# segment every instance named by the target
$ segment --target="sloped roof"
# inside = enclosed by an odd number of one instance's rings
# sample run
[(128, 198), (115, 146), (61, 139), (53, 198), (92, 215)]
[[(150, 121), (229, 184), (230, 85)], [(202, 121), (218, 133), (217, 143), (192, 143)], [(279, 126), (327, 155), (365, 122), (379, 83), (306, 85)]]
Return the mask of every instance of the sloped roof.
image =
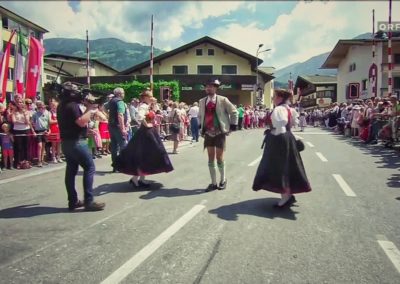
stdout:
[(309, 82), (313, 84), (324, 84), (337, 83), (337, 76), (321, 75), (300, 75), (302, 76), (298, 76)]
[(72, 77), (73, 75), (63, 69), (60, 69), (54, 66), (47, 63), (44, 63), (44, 69), (47, 70), (57, 73), (59, 73), (61, 75), (68, 76)]
[[(48, 58), (59, 59), (63, 58), (67, 60), (69, 59), (82, 61), (81, 60), (87, 61), (86, 60), (86, 58), (82, 57), (68, 55), (62, 54), (53, 53), (45, 55), (45, 58)], [(118, 71), (112, 67), (96, 59), (91, 59), (89, 60), (97, 63), (117, 73), (118, 73)]]
[(2, 6), (0, 6), (0, 13), (1, 15), (5, 15), (11, 19), (21, 23), (36, 30), (44, 33), (49, 32), (49, 31), (42, 27), (19, 15), (9, 10)]
[[(371, 39), (347, 39), (345, 40), (339, 40), (331, 52), (328, 56), (325, 62), (322, 64), (321, 69), (334, 69), (338, 68), (340, 63), (346, 56), (351, 46), (359, 45), (364, 46), (372, 46), (373, 40)], [(387, 39), (375, 39), (375, 42), (387, 42)], [(392, 41), (400, 41), (400, 37), (394, 37), (396, 38), (392, 38)]]
[[(257, 57), (236, 48), (214, 39), (208, 36), (206, 36), (199, 39), (177, 48), (168, 52), (162, 54), (156, 57), (154, 57), (153, 62), (156, 63), (167, 58), (171, 57), (184, 51), (194, 47), (200, 44), (209, 43), (219, 47), (223, 49), (233, 53), (241, 57), (248, 59), (252, 65), (252, 69), (255, 69), (257, 62)], [(150, 60), (141, 63), (120, 72), (119, 75), (127, 75), (131, 73), (139, 70), (146, 67), (150, 66)], [(258, 65), (262, 64), (263, 60), (258, 59)]]

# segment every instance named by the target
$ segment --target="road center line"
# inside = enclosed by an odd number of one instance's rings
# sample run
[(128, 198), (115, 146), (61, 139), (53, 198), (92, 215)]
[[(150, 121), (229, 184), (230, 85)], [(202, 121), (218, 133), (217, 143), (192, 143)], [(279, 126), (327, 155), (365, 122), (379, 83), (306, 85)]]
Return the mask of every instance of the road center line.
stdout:
[(202, 204), (196, 205), (189, 211), (168, 228), (152, 241), (120, 267), (104, 280), (100, 284), (113, 284), (121, 282), (124, 279), (135, 269), (150, 256), (160, 247), (183, 227), (200, 212), (206, 207)]
[(323, 153), (317, 152), (316, 153), (316, 154), (320, 159), (322, 162), (328, 162), (328, 160), (321, 154)]
[(347, 196), (352, 197), (356, 197), (356, 195), (350, 187), (345, 181), (341, 175), (337, 174), (333, 174), (333, 178), (334, 177), (336, 181)]
[(260, 156), (256, 159), (247, 165), (250, 167), (255, 165), (259, 162), (261, 161), (262, 157), (262, 155)]
[(389, 241), (385, 240), (378, 240), (378, 242), (381, 247), (384, 251), (399, 273), (400, 273), (400, 252), (397, 248), (395, 244)]
[(314, 148), (315, 146), (311, 143), (310, 142), (306, 142), (306, 143), (310, 148)]

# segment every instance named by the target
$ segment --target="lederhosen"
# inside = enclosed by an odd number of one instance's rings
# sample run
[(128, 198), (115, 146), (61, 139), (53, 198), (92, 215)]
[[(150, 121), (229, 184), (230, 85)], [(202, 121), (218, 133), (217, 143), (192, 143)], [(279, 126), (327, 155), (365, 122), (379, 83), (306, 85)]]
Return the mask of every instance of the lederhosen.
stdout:
[(202, 130), (204, 137), (204, 148), (209, 147), (214, 147), (222, 149), (225, 149), (226, 143), (226, 135), (221, 131), (218, 117), (216, 112), (216, 108), (217, 102), (208, 101), (205, 105), (205, 111), (204, 126)]

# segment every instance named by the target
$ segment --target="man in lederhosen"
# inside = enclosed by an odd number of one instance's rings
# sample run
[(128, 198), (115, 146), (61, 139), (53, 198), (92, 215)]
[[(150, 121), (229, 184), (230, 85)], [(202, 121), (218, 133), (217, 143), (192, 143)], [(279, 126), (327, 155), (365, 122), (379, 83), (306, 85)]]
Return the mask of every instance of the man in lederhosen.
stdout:
[[(238, 123), (238, 113), (236, 108), (226, 97), (215, 94), (220, 84), (219, 80), (212, 80), (206, 84), (205, 89), (207, 96), (199, 101), (199, 121), (202, 127), (201, 134), (204, 138), (204, 147), (207, 148), (208, 156), (209, 160), (208, 164), (211, 178), (211, 184), (207, 187), (206, 192), (207, 192), (217, 189), (222, 190), (226, 188), (227, 181), (225, 173), (226, 169), (223, 155), (225, 150), (226, 138), (230, 131), (235, 131)], [(217, 186), (216, 170), (216, 166), (218, 167), (220, 174), (220, 182)], [(217, 163), (214, 162), (216, 158)]]

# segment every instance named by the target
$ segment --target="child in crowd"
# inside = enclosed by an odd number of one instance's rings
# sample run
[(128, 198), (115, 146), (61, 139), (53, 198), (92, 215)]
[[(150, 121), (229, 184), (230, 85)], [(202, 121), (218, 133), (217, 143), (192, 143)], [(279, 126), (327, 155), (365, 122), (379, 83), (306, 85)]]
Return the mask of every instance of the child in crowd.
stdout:
[(2, 128), (3, 132), (1, 136), (1, 145), (4, 164), (4, 168), (11, 169), (14, 161), (14, 157), (13, 144), (14, 140), (13, 136), (10, 131), (10, 125), (7, 123), (3, 123)]

